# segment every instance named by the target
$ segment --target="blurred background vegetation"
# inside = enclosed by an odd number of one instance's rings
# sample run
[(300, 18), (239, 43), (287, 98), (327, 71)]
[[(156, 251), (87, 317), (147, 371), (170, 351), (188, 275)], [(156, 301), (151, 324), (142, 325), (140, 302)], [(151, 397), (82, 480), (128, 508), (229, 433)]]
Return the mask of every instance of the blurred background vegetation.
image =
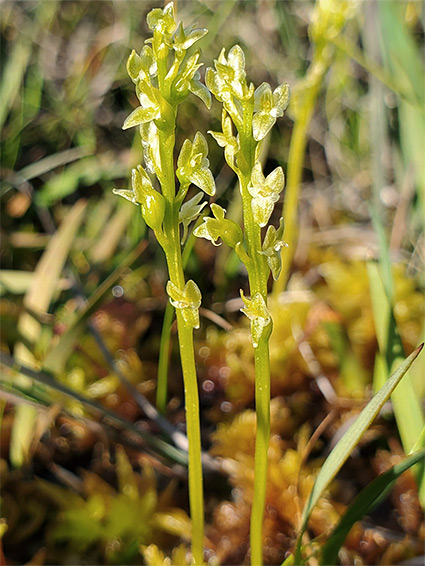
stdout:
[[(127, 188), (130, 169), (142, 160), (139, 136), (120, 127), (137, 102), (124, 65), (132, 47), (140, 51), (147, 33), (146, 15), (159, 1), (5, 0), (0, 3), (2, 80), (0, 85), (1, 165), (1, 253), (0, 294), (2, 369), (1, 399), (1, 535), (7, 564), (172, 564), (183, 563), (191, 530), (187, 512), (183, 392), (176, 349), (172, 347), (167, 411), (164, 419), (154, 409), (158, 352), (165, 299), (165, 263), (136, 207), (112, 195), (112, 188)], [(293, 258), (285, 293), (273, 293), (272, 382), (272, 434), (264, 545), (266, 564), (280, 564), (293, 544), (302, 506), (323, 459), (398, 356), (408, 353), (424, 338), (425, 86), (423, 58), (425, 11), (422, 1), (317, 2), (306, 0), (177, 0), (177, 19), (210, 30), (201, 44), (205, 66), (210, 66), (222, 48), (239, 43), (246, 52), (248, 76), (257, 85), (266, 80), (274, 87), (287, 80), (293, 90), (290, 106), (268, 140), (266, 170), (281, 164), (297, 188), (298, 234), (287, 253)], [(186, 273), (198, 283), (203, 294), (202, 327), (196, 336), (206, 465), (205, 489), (208, 559), (225, 564), (244, 564), (248, 558), (248, 531), (253, 469), (254, 411), (253, 355), (247, 323), (240, 316), (239, 288), (246, 288), (246, 277), (233, 254), (199, 239), (189, 259)], [(311, 518), (309, 537), (324, 537), (347, 504), (362, 487), (412, 449), (423, 427), (424, 356), (412, 368), (403, 390), (372, 427)], [(378, 508), (352, 530), (340, 555), (341, 564), (398, 564), (423, 552), (425, 530), (421, 507), (425, 502), (423, 472), (404, 474)], [(208, 112), (193, 96), (180, 108), (177, 146), (197, 131), (216, 130), (220, 119), (218, 105)], [(217, 145), (210, 139), (210, 161), (217, 180), (217, 199), (236, 219), (241, 213), (236, 183)], [(273, 219), (277, 226), (283, 203), (277, 204)], [(292, 136), (298, 127), (299, 147)]]

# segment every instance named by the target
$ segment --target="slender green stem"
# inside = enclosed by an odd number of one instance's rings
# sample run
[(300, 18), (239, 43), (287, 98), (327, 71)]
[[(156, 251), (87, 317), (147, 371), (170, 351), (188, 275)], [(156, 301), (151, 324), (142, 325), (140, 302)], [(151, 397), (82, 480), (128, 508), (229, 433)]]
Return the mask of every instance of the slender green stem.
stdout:
[[(174, 311), (172, 305), (168, 302), (165, 310), (160, 341), (160, 349), (158, 361), (157, 387), (156, 398), (156, 407), (163, 415), (166, 409), (168, 385), (168, 372), (170, 356), (171, 329), (173, 321)], [(195, 238), (192, 233), (190, 235), (182, 253), (182, 260), (183, 268), (185, 268), (194, 244)]]
[[(270, 434), (270, 373), (269, 350), (269, 335), (261, 337), (255, 348), (255, 400), (257, 424), (255, 444), (254, 487), (250, 528), (251, 564), (259, 566), (263, 563), (263, 523), (266, 497), (268, 453)], [(243, 203), (245, 236), (249, 255), (252, 260), (248, 267), (248, 274), (251, 297), (259, 293), (267, 305), (267, 288), (268, 270), (264, 256), (259, 253), (262, 249), (261, 240), (261, 228), (254, 220), (248, 188), (255, 160), (255, 143), (252, 137), (252, 108), (246, 107), (244, 111), (244, 131), (240, 133), (241, 151), (246, 167), (240, 171), (239, 178)]]
[(199, 565), (203, 564), (204, 513), (203, 496), (203, 486), (199, 413), (199, 406), (198, 387), (194, 357), (193, 332), (185, 323), (180, 312), (177, 310), (177, 319), (181, 361), (184, 379), (185, 401), (187, 434), (189, 442), (189, 497), (192, 525), (192, 553), (194, 564)]
[(254, 491), (251, 515), (250, 530), (251, 558), (251, 564), (256, 566), (262, 564), (263, 556), (263, 546), (262, 542), (263, 524), (266, 496), (267, 482), (268, 451), (270, 436), (270, 371), (268, 339), (261, 338), (255, 352), (255, 390), (257, 425), (255, 445), (254, 486)]
[[(195, 363), (193, 339), (193, 329), (186, 324), (179, 309), (177, 309), (177, 322), (180, 354), (184, 383), (187, 430), (189, 449), (189, 499), (192, 524), (192, 552), (193, 560), (196, 565), (203, 564), (204, 511), (203, 502), (203, 487), (199, 414), (198, 388)], [(162, 170), (161, 185), (164, 198), (166, 203), (163, 227), (167, 238), (164, 246), (170, 281), (180, 289), (184, 289), (185, 283), (180, 240), (178, 208), (175, 202), (176, 198), (175, 191), (173, 152), (174, 146), (174, 127), (169, 130), (159, 132)]]

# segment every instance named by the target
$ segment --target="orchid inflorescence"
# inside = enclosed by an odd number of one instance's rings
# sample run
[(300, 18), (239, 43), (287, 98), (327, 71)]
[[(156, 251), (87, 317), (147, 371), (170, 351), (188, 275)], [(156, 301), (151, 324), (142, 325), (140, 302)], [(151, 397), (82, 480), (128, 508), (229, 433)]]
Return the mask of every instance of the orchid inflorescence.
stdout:
[[(183, 28), (182, 23), (176, 24), (173, 3), (169, 3), (164, 9), (154, 9), (147, 17), (148, 24), (154, 35), (148, 40), (139, 55), (133, 50), (127, 62), (128, 73), (135, 85), (140, 105), (125, 120), (123, 129), (139, 125), (144, 150), (145, 168), (140, 165), (132, 172), (132, 190), (115, 190), (114, 192), (140, 205), (143, 218), (166, 246), (167, 236), (162, 229), (166, 208), (162, 194), (155, 189), (149, 175), (155, 174), (162, 186), (165, 180), (161, 161), (159, 131), (174, 128), (176, 107), (192, 92), (211, 108), (211, 92), (223, 104), (222, 121), (222, 132), (209, 132), (224, 150), (227, 163), (238, 174), (247, 167), (240, 147), (239, 132), (247, 125), (243, 107), (252, 107), (252, 139), (256, 158), (248, 188), (254, 220), (261, 228), (267, 225), (284, 185), (283, 169), (279, 166), (265, 178), (258, 158), (260, 143), (269, 132), (278, 117), (282, 116), (289, 101), (289, 86), (284, 82), (273, 91), (265, 81), (255, 90), (253, 83), (247, 84), (245, 69), (245, 56), (240, 46), (236, 45), (229, 50), (227, 57), (224, 48), (215, 62), (215, 69), (208, 68), (206, 72), (206, 88), (200, 81), (200, 50), (187, 57), (187, 50), (208, 32), (204, 29)], [(183, 242), (186, 238), (189, 224), (197, 219), (206, 202), (200, 203), (203, 193), (198, 193), (186, 203), (182, 201), (192, 183), (210, 196), (215, 195), (215, 182), (209, 167), (207, 142), (201, 132), (197, 132), (193, 141), (185, 140), (178, 157), (176, 174), (180, 184), (177, 201), (180, 206), (179, 221), (183, 227)], [(213, 218), (205, 217), (204, 222), (194, 232), (195, 236), (207, 238), (217, 246), (219, 238), (233, 248), (244, 263), (249, 263), (249, 256), (243, 248), (243, 235), (240, 227), (233, 221), (225, 218), (226, 211), (217, 204), (212, 204)], [(274, 279), (278, 279), (281, 263), (279, 250), (286, 245), (282, 239), (283, 229), (281, 224), (278, 230), (269, 227), (260, 253), (265, 255)], [(170, 52), (175, 56), (173, 61), (159, 86), (158, 68), (167, 63)], [(234, 135), (234, 126), (238, 133)]]
[[(212, 102), (211, 92), (222, 105), (222, 131), (209, 131), (211, 135), (223, 149), (226, 162), (239, 178), (244, 214), (243, 228), (226, 216), (226, 210), (217, 203), (210, 204), (213, 217), (205, 216), (192, 233), (197, 237), (206, 238), (216, 246), (223, 242), (234, 250), (247, 269), (251, 294), (250, 299), (241, 294), (245, 307), (240, 310), (251, 320), (252, 343), (256, 351), (256, 370), (260, 371), (259, 379), (269, 381), (268, 341), (272, 328), (272, 321), (267, 306), (267, 281), (270, 273), (277, 280), (281, 269), (281, 251), (284, 246), (282, 219), (277, 229), (270, 225), (262, 239), (261, 231), (268, 223), (284, 186), (284, 173), (280, 166), (265, 176), (259, 159), (261, 143), (279, 118), (283, 115), (289, 101), (289, 87), (285, 82), (273, 90), (265, 81), (257, 88), (246, 80), (244, 51), (237, 44), (226, 53), (223, 48), (213, 67), (206, 70), (204, 86), (199, 73), (201, 50), (189, 51), (207, 33), (207, 29), (185, 28), (175, 20), (172, 1), (163, 9), (154, 9), (147, 15), (147, 25), (153, 33), (139, 54), (132, 50), (127, 63), (127, 71), (134, 84), (140, 105), (125, 120), (123, 130), (138, 125), (143, 148), (144, 166), (139, 165), (132, 171), (131, 188), (113, 191), (139, 206), (144, 220), (153, 231), (165, 253), (170, 278), (166, 289), (171, 304), (176, 310), (186, 398), (189, 446), (189, 491), (193, 524), (192, 552), (196, 563), (202, 562), (202, 541), (203, 531), (201, 494), (202, 482), (196, 374), (194, 359), (192, 330), (199, 327), (200, 290), (193, 280), (185, 281), (181, 248), (187, 237), (190, 225), (197, 220), (207, 203), (202, 201), (204, 193), (211, 197), (215, 195), (215, 181), (209, 167), (207, 140), (199, 130), (192, 141), (185, 139), (174, 166), (175, 134), (177, 109), (190, 93), (198, 96), (209, 109)], [(190, 185), (202, 190), (185, 201)], [(262, 495), (253, 495), (262, 518)], [(259, 560), (259, 545), (255, 543), (257, 548), (254, 552)], [(263, 437), (267, 438), (267, 423)], [(254, 535), (260, 541), (261, 533)], [(176, 178), (180, 186), (176, 190)]]

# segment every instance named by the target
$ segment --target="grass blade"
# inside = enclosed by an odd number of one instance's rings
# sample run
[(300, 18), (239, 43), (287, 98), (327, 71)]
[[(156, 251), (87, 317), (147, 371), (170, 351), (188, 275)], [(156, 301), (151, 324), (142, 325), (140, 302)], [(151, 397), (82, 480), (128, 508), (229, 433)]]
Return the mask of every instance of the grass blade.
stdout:
[[(374, 377), (375, 389), (380, 386), (385, 378), (400, 362), (404, 354), (401, 338), (398, 331), (394, 315), (383, 288), (378, 266), (374, 262), (369, 262), (367, 267), (370, 281), (374, 317), (379, 349), (379, 353), (377, 357)], [(425, 424), (419, 400), (409, 376), (408, 375), (399, 388), (393, 393), (392, 398), (395, 416), (403, 447), (407, 454), (411, 451)]]
[(31, 53), (31, 45), (22, 41), (16, 42), (9, 56), (2, 78), (0, 92), (0, 99), (2, 102), (0, 105), (0, 129), (3, 127), (9, 111), (18, 93), (22, 83)]
[(401, 462), (397, 464), (376, 478), (360, 492), (345, 513), (322, 548), (321, 560), (321, 564), (331, 566), (336, 564), (339, 550), (354, 524), (364, 516), (380, 502), (386, 495), (397, 478), (408, 469), (417, 463), (424, 460), (425, 454), (425, 448), (407, 457)]
[[(65, 217), (57, 232), (51, 238), (35, 270), (33, 279), (24, 299), (24, 306), (31, 312), (42, 315), (48, 308), (56, 292), (59, 280), (77, 231), (83, 219), (87, 202), (81, 200), (76, 203)], [(19, 318), (18, 329), (25, 337), (36, 342), (41, 328), (39, 323), (29, 314), (25, 313)], [(24, 352), (20, 346), (15, 353), (26, 362), (29, 354), (32, 358), (32, 353)]]
[(372, 398), (353, 424), (336, 445), (325, 461), (317, 477), (311, 493), (303, 511), (296, 553), (296, 563), (299, 563), (301, 539), (312, 511), (325, 490), (341, 468), (359, 441), (361, 437), (368, 428), (405, 374), (422, 349), (424, 344), (420, 344), (410, 355), (396, 371), (392, 375), (376, 395)]
[(105, 295), (115, 283), (125, 272), (147, 247), (147, 241), (143, 241), (133, 250), (114, 272), (113, 272), (101, 283), (78, 312), (76, 318), (72, 324), (61, 337), (59, 342), (50, 350), (43, 363), (43, 369), (53, 373), (60, 373), (63, 369), (70, 353), (79, 336), (86, 326), (87, 318), (92, 315)]
[[(158, 452), (183, 465), (187, 465), (187, 454), (170, 445), (161, 439), (157, 438), (148, 432), (140, 429), (132, 423), (109, 410), (99, 403), (69, 388), (65, 385), (57, 381), (45, 372), (38, 372), (31, 369), (22, 364), (4, 352), (0, 352), (0, 363), (5, 366), (31, 379), (48, 386), (59, 392), (80, 402), (86, 407), (95, 410), (114, 424), (136, 435), (145, 441)], [(35, 409), (27, 405), (27, 408)]]
[[(23, 304), (27, 311), (20, 316), (17, 327), (18, 331), (23, 337), (26, 342), (37, 344), (41, 331), (41, 323), (28, 313), (34, 313), (39, 316), (46, 312), (57, 290), (61, 274), (78, 230), (83, 219), (87, 202), (80, 200), (72, 208), (50, 240), (34, 272), (32, 282), (24, 298)], [(11, 462), (16, 466), (21, 466), (28, 456), (32, 438), (34, 425), (37, 415), (36, 411), (31, 407), (22, 405), (16, 408), (14, 422), (11, 434), (10, 453)], [(35, 360), (33, 353), (24, 343), (20, 341), (15, 348), (15, 355), (24, 363), (30, 366), (34, 366)]]

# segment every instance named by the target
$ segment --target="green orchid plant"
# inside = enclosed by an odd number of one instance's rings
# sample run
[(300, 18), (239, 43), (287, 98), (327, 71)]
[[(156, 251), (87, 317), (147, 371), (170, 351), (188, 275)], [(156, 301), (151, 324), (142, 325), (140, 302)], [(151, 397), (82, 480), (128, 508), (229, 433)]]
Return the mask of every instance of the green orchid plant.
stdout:
[[(154, 36), (147, 40), (140, 54), (132, 51), (127, 64), (128, 73), (134, 84), (140, 104), (125, 120), (123, 129), (139, 126), (145, 163), (132, 171), (131, 190), (114, 190), (120, 195), (139, 206), (144, 220), (153, 231), (165, 254), (169, 273), (167, 293), (176, 313), (185, 395), (189, 449), (189, 494), (192, 523), (192, 556), (195, 564), (203, 563), (203, 498), (198, 394), (193, 345), (193, 329), (199, 328), (199, 308), (201, 304), (201, 293), (195, 281), (185, 281), (181, 247), (187, 236), (190, 224), (197, 219), (206, 204), (202, 199), (203, 192), (212, 197), (215, 193), (215, 182), (209, 167), (207, 142), (201, 132), (197, 132), (193, 140), (184, 140), (174, 168), (176, 115), (179, 104), (191, 93), (197, 96), (210, 108), (212, 93), (222, 106), (222, 132), (209, 132), (224, 150), (225, 160), (238, 177), (243, 204), (243, 228), (226, 217), (226, 210), (217, 204), (211, 204), (212, 217), (205, 217), (193, 232), (195, 236), (208, 239), (216, 246), (223, 242), (234, 250), (247, 269), (251, 299), (240, 293), (245, 306), (241, 310), (251, 321), (252, 342), (255, 352), (257, 428), (256, 441), (254, 494), (251, 518), (251, 555), (253, 564), (262, 564), (262, 529), (266, 490), (267, 459), (270, 431), (270, 379), (269, 340), (272, 329), (272, 319), (267, 306), (267, 284), (270, 273), (277, 280), (281, 267), (280, 253), (284, 246), (282, 221), (278, 228), (269, 225), (263, 240), (261, 230), (267, 226), (284, 186), (284, 172), (279, 166), (266, 177), (259, 159), (261, 144), (279, 117), (283, 115), (289, 100), (289, 87), (285, 82), (274, 90), (265, 82), (257, 88), (246, 80), (244, 52), (237, 44), (226, 55), (224, 48), (215, 62), (215, 67), (206, 70), (206, 86), (200, 82), (200, 50), (188, 55), (188, 50), (208, 32), (204, 29), (185, 28), (175, 22), (173, 2), (162, 9), (154, 9), (147, 15), (147, 22)], [(191, 184), (204, 191), (184, 202)], [(179, 184), (178, 191), (175, 182), (177, 177)]]
[[(169, 3), (164, 9), (154, 9), (147, 15), (147, 24), (154, 34), (145, 43), (140, 55), (133, 50), (127, 62), (127, 71), (134, 84), (140, 105), (124, 121), (123, 130), (138, 125), (143, 148), (144, 166), (140, 165), (132, 171), (131, 190), (115, 190), (114, 192), (139, 206), (144, 220), (153, 231), (165, 254), (169, 275), (167, 290), (171, 305), (175, 308), (177, 321), (181, 360), (184, 381), (189, 459), (189, 494), (192, 525), (192, 559), (195, 564), (203, 564), (204, 514), (198, 391), (193, 344), (193, 328), (199, 328), (199, 307), (201, 303), (201, 293), (194, 280), (185, 281), (181, 245), (187, 235), (189, 225), (197, 218), (206, 203), (200, 203), (203, 193), (199, 193), (184, 203), (190, 185), (195, 185), (211, 197), (215, 192), (215, 182), (209, 167), (207, 142), (201, 133), (197, 132), (193, 140), (185, 140), (178, 157), (176, 171), (174, 165), (176, 116), (179, 105), (192, 93), (200, 98), (208, 108), (212, 105), (209, 90), (200, 82), (199, 67), (200, 50), (188, 55), (188, 50), (208, 32), (204, 29), (185, 28), (175, 21), (173, 3)], [(179, 182), (178, 191), (175, 180), (176, 176)]]
[(226, 162), (238, 177), (243, 206), (243, 229), (231, 220), (225, 217), (226, 211), (217, 204), (212, 204), (211, 208), (214, 218), (205, 217), (203, 223), (194, 230), (194, 236), (208, 239), (215, 245), (219, 245), (219, 239), (233, 249), (247, 269), (251, 298), (247, 298), (241, 290), (241, 296), (245, 306), (241, 310), (250, 319), (252, 340), (255, 353), (255, 387), (257, 423), (255, 454), (255, 475), (250, 534), (251, 552), (251, 563), (257, 565), (262, 564), (262, 528), (264, 513), (267, 477), (267, 460), (270, 432), (270, 377), (269, 340), (272, 330), (272, 318), (267, 306), (267, 285), (270, 273), (276, 281), (281, 271), (281, 250), (286, 245), (283, 239), (283, 222), (281, 218), (278, 229), (270, 225), (262, 239), (262, 229), (267, 226), (284, 186), (284, 174), (281, 167), (277, 167), (266, 177), (259, 159), (261, 144), (275, 123), (277, 118), (282, 116), (289, 102), (290, 92), (288, 84), (281, 84), (273, 91), (268, 83), (263, 83), (257, 88), (246, 80), (244, 53), (240, 46), (234, 45), (226, 55), (223, 48), (213, 67), (206, 70), (206, 85), (218, 101), (222, 103), (222, 132), (209, 132), (223, 149)]

